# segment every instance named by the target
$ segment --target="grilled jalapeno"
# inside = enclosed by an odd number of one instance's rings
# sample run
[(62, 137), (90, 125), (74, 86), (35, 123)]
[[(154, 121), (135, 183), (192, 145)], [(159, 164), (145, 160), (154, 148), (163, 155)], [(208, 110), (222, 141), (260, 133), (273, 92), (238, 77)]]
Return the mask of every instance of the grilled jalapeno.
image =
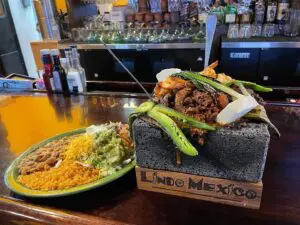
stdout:
[(168, 135), (179, 149), (182, 152), (187, 155), (192, 156), (197, 156), (198, 152), (194, 146), (190, 143), (181, 130), (173, 120), (168, 116), (158, 111), (157, 109), (153, 108), (152, 110), (148, 111), (147, 115), (155, 120)]
[(194, 117), (187, 116), (181, 113), (170, 108), (166, 107), (162, 105), (157, 105), (153, 108), (156, 110), (173, 118), (179, 121), (184, 124), (197, 128), (207, 130), (213, 131), (217, 129), (216, 128), (206, 123), (201, 122), (193, 118)]

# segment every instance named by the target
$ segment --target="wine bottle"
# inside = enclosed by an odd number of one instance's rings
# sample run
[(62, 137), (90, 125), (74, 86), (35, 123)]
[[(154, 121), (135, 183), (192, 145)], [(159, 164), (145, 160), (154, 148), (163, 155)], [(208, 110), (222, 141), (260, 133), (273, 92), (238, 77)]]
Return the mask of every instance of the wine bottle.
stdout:
[(51, 52), (52, 57), (53, 61), (53, 70), (52, 75), (53, 73), (53, 78), (55, 89), (56, 91), (63, 92), (68, 92), (68, 86), (67, 82), (66, 73), (62, 66), (61, 66), (59, 54), (59, 50), (57, 49), (52, 49)]
[(288, 14), (289, 4), (289, 0), (278, 0), (278, 5), (276, 18), (277, 22), (280, 32), (283, 32), (283, 27), (286, 20), (288, 20)]
[(228, 24), (234, 23), (236, 22), (237, 14), (237, 9), (235, 5), (233, 5), (233, 0), (228, 0), (228, 4), (226, 5), (224, 10), (225, 16), (225, 23)]
[(218, 24), (223, 24), (224, 22), (224, 17), (225, 17), (224, 13), (224, 9), (221, 5), (221, 1), (220, 0), (216, 0), (215, 3), (212, 8), (211, 13), (215, 15), (216, 15), (218, 22)]
[(255, 5), (255, 18), (254, 20), (256, 24), (262, 24), (264, 23), (265, 9), (265, 5), (264, 0), (258, 0)]
[(277, 2), (273, 0), (268, 0), (266, 10), (266, 22), (269, 23), (274, 23), (275, 21), (277, 9)]

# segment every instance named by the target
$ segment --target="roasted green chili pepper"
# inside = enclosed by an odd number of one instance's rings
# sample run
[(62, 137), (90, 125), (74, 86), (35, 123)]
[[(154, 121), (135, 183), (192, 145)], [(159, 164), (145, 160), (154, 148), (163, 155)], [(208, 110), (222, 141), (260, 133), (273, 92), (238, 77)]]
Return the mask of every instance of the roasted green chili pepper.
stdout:
[(145, 114), (153, 108), (155, 104), (153, 102), (149, 101), (148, 101), (146, 102), (145, 102), (138, 106), (133, 113), (130, 114), (129, 119), (129, 129), (131, 137), (133, 137), (132, 134), (132, 125), (135, 119), (139, 116), (143, 114)]
[(154, 106), (155, 104), (153, 103), (155, 102), (147, 101), (141, 104), (135, 109), (134, 113), (145, 113), (151, 110)]
[(156, 105), (152, 102), (145, 102), (140, 105), (129, 117), (129, 122), (131, 137), (132, 135), (132, 124), (135, 119), (139, 116), (147, 113), (147, 115), (155, 120), (168, 135), (179, 149), (181, 151), (186, 154), (190, 156), (194, 156), (198, 155), (196, 148), (190, 143), (181, 130), (177, 125), (175, 121), (174, 121), (169, 117), (172, 117), (181, 122), (190, 126), (202, 129), (214, 131), (216, 128), (205, 123), (199, 121), (193, 118), (180, 113), (174, 110), (169, 108), (162, 105)]
[(199, 154), (198, 153), (195, 147), (190, 143), (181, 130), (173, 120), (168, 116), (160, 112), (155, 108), (154, 108), (148, 112), (147, 115), (155, 120), (168, 135), (179, 149), (181, 151), (187, 155), (191, 156), (195, 156)]
[(193, 118), (194, 117), (187, 116), (181, 113), (170, 108), (166, 107), (162, 105), (157, 105), (153, 108), (156, 110), (173, 118), (179, 121), (184, 124), (201, 129), (213, 131), (217, 129), (216, 128), (206, 123), (201, 122)]
[(272, 92), (272, 88), (265, 87), (260, 85), (253, 82), (237, 80), (233, 80), (235, 81), (231, 81), (224, 84), (224, 85), (229, 87), (230, 86), (234, 84), (241, 83), (246, 86), (249, 87), (255, 91), (262, 92)]

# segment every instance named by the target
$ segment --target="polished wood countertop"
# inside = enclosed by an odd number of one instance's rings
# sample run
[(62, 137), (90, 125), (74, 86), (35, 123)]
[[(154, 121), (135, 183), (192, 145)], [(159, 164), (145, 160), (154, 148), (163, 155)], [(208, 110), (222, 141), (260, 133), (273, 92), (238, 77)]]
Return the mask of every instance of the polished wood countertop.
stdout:
[(126, 122), (129, 114), (133, 111), (135, 106), (146, 100), (144, 96), (132, 95), (101, 94), (72, 96), (54, 95), (48, 96), (44, 93), (32, 94), (0, 94), (0, 224), (70, 224), (141, 224), (145, 225), (164, 224), (279, 224), (300, 224), (300, 107), (269, 103), (266, 108), (270, 118), (283, 134), (279, 140), (272, 139), (269, 151), (263, 179), (264, 187), (261, 206), (259, 210), (255, 210), (240, 208), (190, 199), (137, 190), (134, 170), (120, 179), (105, 186), (94, 190), (72, 196), (54, 199), (27, 199), (12, 193), (5, 186), (3, 178), (6, 169), (14, 159), (32, 145), (57, 134), (83, 127), (108, 121), (121, 121)]

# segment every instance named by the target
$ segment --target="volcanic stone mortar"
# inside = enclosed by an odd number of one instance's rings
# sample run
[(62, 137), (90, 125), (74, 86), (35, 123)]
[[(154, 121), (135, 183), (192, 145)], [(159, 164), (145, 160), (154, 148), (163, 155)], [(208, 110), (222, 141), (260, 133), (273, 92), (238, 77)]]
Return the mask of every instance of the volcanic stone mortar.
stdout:
[(141, 118), (134, 120), (133, 127), (133, 134), (136, 145), (136, 152), (137, 164), (139, 167), (162, 170), (173, 171), (192, 174), (211, 177), (215, 177), (233, 180), (237, 180), (253, 182), (261, 181), (263, 174), (270, 138), (270, 134), (267, 125), (263, 123), (248, 123), (245, 127), (233, 128), (222, 128), (213, 132), (209, 132), (205, 139), (204, 147), (194, 142), (191, 143), (197, 148), (199, 155), (195, 157), (188, 156), (181, 153), (181, 164), (176, 166), (176, 153), (177, 149), (170, 139), (166, 138), (166, 134), (156, 125)]

